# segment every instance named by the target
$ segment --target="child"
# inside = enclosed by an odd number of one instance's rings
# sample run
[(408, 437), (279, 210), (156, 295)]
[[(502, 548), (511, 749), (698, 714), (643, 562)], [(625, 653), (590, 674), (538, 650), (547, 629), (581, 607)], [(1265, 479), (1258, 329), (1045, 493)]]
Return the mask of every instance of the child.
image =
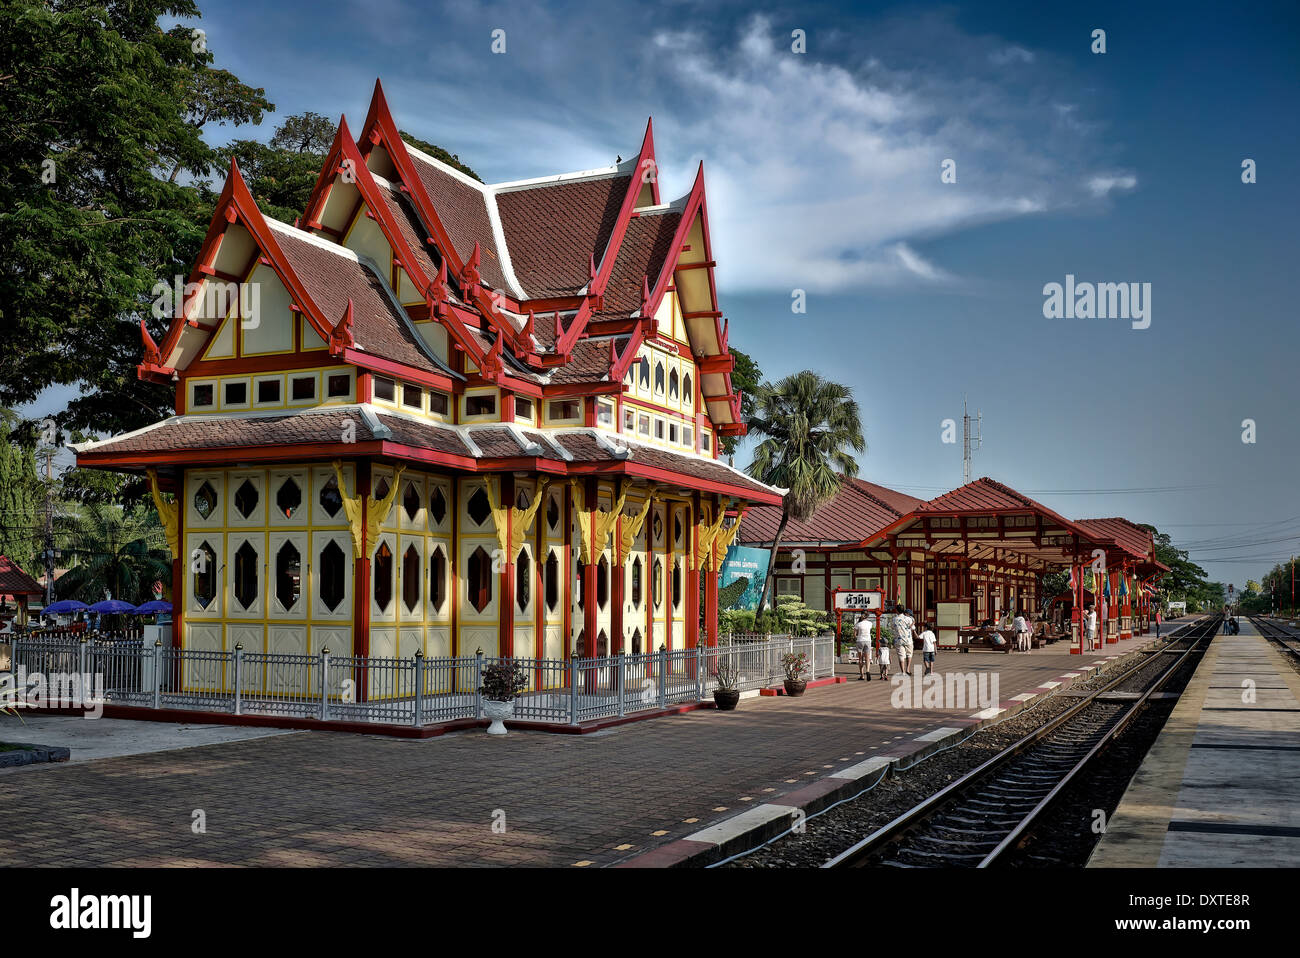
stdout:
[(888, 644), (882, 643), (878, 651), (880, 666), (880, 675), (883, 680), (888, 680), (889, 676), (890, 654), (890, 648)]

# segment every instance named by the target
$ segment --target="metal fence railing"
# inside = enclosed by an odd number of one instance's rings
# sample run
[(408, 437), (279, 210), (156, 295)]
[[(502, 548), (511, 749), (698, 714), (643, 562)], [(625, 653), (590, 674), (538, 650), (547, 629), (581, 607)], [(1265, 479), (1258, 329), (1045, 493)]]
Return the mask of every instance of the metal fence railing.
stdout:
[(735, 634), (722, 636), (718, 646), (587, 658), (547, 659), (476, 656), (425, 658), (421, 653), (410, 659), (303, 654), (169, 648), (133, 640), (104, 640), (73, 635), (15, 639), (11, 650), (14, 674), (83, 676), (85, 681), (73, 687), (98, 695), (107, 703), (158, 709), (166, 708), (339, 721), (419, 726), (483, 716), (481, 693), (483, 670), (495, 664), (514, 663), (526, 676), (526, 688), (515, 701), (515, 720), (576, 724), (706, 700), (717, 686), (720, 662), (737, 676), (737, 689), (748, 691), (778, 684), (784, 679), (783, 655), (805, 653), (808, 680), (834, 675), (835, 645), (833, 636), (801, 637)]

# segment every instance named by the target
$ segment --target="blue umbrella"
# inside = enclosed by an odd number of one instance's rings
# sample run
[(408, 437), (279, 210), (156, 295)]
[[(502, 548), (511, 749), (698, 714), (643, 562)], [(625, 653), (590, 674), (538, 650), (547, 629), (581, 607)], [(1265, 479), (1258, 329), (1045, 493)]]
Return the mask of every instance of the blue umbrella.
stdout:
[(120, 600), (108, 599), (97, 603), (89, 607), (89, 611), (98, 614), (112, 614), (127, 613), (135, 611), (135, 607), (131, 604)]
[(166, 601), (160, 600), (152, 600), (141, 605), (135, 608), (134, 612), (141, 615), (161, 613), (170, 613), (172, 610), (172, 604)]
[(76, 600), (66, 599), (55, 602), (43, 609), (42, 614), (61, 615), (69, 614), (90, 608), (86, 604)]

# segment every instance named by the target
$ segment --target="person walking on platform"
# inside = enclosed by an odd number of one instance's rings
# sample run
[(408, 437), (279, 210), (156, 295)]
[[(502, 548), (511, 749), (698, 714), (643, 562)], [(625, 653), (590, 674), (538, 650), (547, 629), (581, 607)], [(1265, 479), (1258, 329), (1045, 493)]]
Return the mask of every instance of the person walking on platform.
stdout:
[(920, 635), (923, 659), (923, 674), (927, 676), (933, 674), (937, 643), (936, 635), (934, 631), (935, 623), (931, 621), (926, 621), (924, 630)]
[(895, 617), (895, 650), (898, 655), (900, 672), (911, 676), (913, 651), (913, 635), (916, 624), (910, 609), (905, 609), (903, 613)]
[(854, 627), (856, 651), (859, 669), (859, 680), (871, 680), (870, 670), (872, 663), (872, 635), (873, 625), (868, 615), (864, 613), (859, 616)]
[(1097, 647), (1097, 637), (1098, 621), (1097, 614), (1092, 605), (1090, 604), (1085, 608), (1083, 624), (1086, 631), (1088, 652), (1096, 651)]
[(1160, 610), (1158, 607), (1154, 609), (1153, 616), (1156, 629), (1156, 635), (1157, 639), (1160, 639), (1162, 618)]
[(1030, 633), (1028, 621), (1025, 617), (1023, 610), (1013, 619), (1012, 628), (1016, 635), (1017, 647), (1017, 652), (1026, 654), (1030, 652)]
[(889, 680), (890, 655), (890, 649), (888, 644), (882, 641), (878, 650), (880, 673), (881, 680)]

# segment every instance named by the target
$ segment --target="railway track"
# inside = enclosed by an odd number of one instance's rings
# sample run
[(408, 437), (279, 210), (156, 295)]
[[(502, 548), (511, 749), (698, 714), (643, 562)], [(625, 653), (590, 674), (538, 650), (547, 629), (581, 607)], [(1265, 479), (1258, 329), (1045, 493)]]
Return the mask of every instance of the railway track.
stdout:
[(1248, 620), (1259, 632), (1262, 636), (1276, 644), (1283, 651), (1293, 656), (1300, 657), (1300, 631), (1280, 624), (1269, 619), (1256, 616), (1249, 616)]
[(1182, 628), (1145, 663), (1081, 697), (1079, 703), (821, 866), (827, 868), (882, 866), (907, 867), (990, 867), (1027, 838), (1031, 828), (1066, 787), (1075, 780), (1129, 723), (1151, 696), (1206, 646), (1222, 625), (1222, 615)]

